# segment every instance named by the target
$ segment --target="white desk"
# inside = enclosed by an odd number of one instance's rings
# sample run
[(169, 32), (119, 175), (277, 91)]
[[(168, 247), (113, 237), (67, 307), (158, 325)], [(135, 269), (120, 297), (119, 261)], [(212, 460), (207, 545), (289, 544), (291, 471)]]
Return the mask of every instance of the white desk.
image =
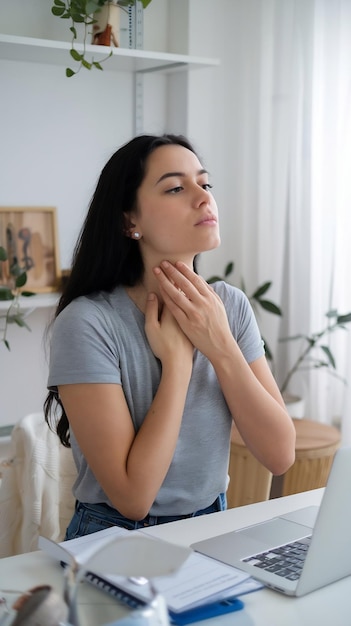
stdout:
[[(298, 599), (286, 597), (274, 591), (264, 589), (243, 597), (245, 605), (244, 610), (218, 618), (214, 618), (201, 623), (207, 626), (351, 626), (351, 576), (323, 589)], [(149, 535), (184, 545), (257, 522), (293, 509), (319, 503), (324, 490), (320, 489), (312, 491), (199, 517), (148, 528), (142, 531)], [(41, 551), (0, 560), (0, 592), (7, 597), (10, 605), (20, 593), (37, 584), (51, 584), (59, 591), (62, 587), (62, 570), (58, 564)], [(82, 622), (86, 626), (96, 626), (123, 616), (127, 611), (116, 604), (112, 598), (85, 583), (82, 587), (79, 598)], [(16, 593), (8, 593), (9, 589)]]

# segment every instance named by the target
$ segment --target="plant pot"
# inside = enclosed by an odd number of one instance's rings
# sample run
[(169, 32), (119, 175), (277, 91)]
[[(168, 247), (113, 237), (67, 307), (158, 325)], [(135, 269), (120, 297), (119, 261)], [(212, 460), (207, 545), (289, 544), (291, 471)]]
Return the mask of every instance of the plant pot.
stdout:
[(289, 393), (283, 392), (283, 399), (288, 412), (291, 417), (297, 418), (301, 418), (305, 417), (305, 403), (304, 399), (299, 396), (293, 395)]
[(94, 19), (92, 41), (93, 45), (99, 45), (119, 47), (120, 43), (120, 29), (121, 7), (112, 2), (104, 4), (98, 12), (94, 13)]

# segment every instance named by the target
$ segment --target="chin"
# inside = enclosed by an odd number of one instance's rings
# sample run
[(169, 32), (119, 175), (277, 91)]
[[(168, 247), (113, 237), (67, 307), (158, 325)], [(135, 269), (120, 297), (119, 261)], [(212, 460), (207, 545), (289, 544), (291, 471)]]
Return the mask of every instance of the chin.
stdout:
[(219, 247), (221, 243), (221, 240), (219, 236), (216, 239), (208, 243), (208, 246), (204, 247), (203, 252), (213, 250)]

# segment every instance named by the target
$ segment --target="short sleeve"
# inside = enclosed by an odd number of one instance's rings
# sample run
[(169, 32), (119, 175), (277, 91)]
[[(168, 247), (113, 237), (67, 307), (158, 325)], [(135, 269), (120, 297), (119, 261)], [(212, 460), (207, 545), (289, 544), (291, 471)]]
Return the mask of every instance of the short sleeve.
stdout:
[(223, 281), (212, 284), (216, 292), (221, 298), (225, 306), (229, 322), (233, 335), (239, 346), (247, 362), (250, 363), (261, 357), (265, 354), (263, 341), (259, 329), (254, 312), (248, 298), (243, 291)]
[(121, 383), (118, 350), (114, 335), (114, 330), (109, 320), (97, 304), (90, 300), (79, 298), (71, 303), (59, 314), (54, 323), (51, 337), (48, 388), (54, 388), (59, 385), (81, 383)]

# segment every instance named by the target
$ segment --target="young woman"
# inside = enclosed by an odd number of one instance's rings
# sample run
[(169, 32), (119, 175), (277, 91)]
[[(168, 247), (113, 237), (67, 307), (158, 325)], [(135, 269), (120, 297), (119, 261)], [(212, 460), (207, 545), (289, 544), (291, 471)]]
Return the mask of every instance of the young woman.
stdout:
[(194, 261), (197, 254), (216, 248), (220, 242), (217, 208), (207, 173), (189, 142), (183, 136), (159, 136), (138, 136), (116, 152), (103, 169), (75, 250), (70, 278), (58, 306), (52, 332), (48, 396), (45, 403), (46, 419), (52, 426), (58, 407), (60, 415), (57, 431), (64, 445), (71, 445), (78, 472), (74, 488), (77, 509), (66, 533), (68, 539), (114, 525), (135, 528), (224, 509), (232, 418), (251, 452), (275, 474), (284, 473), (294, 461), (295, 430), (266, 361), (259, 331), (248, 300), (240, 290), (223, 282), (210, 286), (194, 270)]

